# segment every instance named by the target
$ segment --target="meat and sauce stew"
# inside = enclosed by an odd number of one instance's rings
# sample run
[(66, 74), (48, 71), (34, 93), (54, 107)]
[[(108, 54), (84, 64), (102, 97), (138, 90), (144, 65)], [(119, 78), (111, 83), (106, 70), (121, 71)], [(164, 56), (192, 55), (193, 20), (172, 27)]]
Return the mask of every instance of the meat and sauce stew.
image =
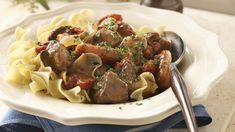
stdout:
[[(54, 73), (62, 79), (62, 88), (65, 90), (70, 90), (78, 86), (87, 93), (90, 99), (90, 103), (106, 104), (119, 103), (144, 99), (155, 95), (165, 90), (170, 87), (170, 76), (169, 67), (171, 63), (171, 52), (172, 43), (168, 40), (164, 38), (158, 32), (150, 32), (146, 33), (142, 36), (138, 36), (132, 26), (125, 22), (120, 14), (112, 14), (104, 17), (92, 24), (94, 31), (90, 32), (85, 31), (78, 27), (68, 26), (63, 26), (53, 30), (48, 38), (48, 41), (44, 42), (39, 42), (36, 51), (40, 56), (42, 62), (45, 67), (50, 66)], [(72, 42), (74, 44), (67, 44)]]

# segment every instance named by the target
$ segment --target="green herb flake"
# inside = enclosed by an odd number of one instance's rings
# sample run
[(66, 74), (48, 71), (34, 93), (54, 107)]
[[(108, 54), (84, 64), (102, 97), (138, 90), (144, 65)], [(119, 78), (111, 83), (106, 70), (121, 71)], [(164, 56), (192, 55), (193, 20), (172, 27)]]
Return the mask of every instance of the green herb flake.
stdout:
[(109, 42), (101, 42), (96, 45), (98, 45), (103, 47), (107, 50), (106, 51), (112, 50), (111, 49), (112, 44)]
[(77, 57), (76, 51), (71, 51), (70, 56), (71, 54), (72, 59), (76, 59)]
[(97, 32), (95, 35), (95, 37), (99, 38), (101, 34), (99, 33), (101, 32)]
[(117, 32), (113, 32), (112, 34), (111, 32), (112, 37), (116, 40), (118, 40), (122, 39), (121, 35)]
[(114, 30), (115, 30), (116, 23), (115, 19), (107, 19), (104, 24), (106, 26), (104, 27), (108, 27), (106, 28), (113, 31)]
[(122, 110), (122, 108), (123, 107), (119, 106), (119, 109)]
[(115, 48), (118, 53), (121, 59), (122, 58), (123, 58), (125, 54), (126, 54), (128, 49), (124, 47), (117, 47), (119, 48)]
[(77, 42), (78, 43), (82, 43), (82, 39), (81, 41), (80, 37), (78, 37), (74, 40), (75, 44)]
[(48, 42), (50, 43), (48, 44), (53, 45), (57, 43), (57, 41), (56, 40), (52, 40)]
[(110, 71), (114, 72), (115, 70), (115, 69), (111, 67), (111, 68), (108, 69), (108, 71)]
[(84, 33), (85, 35), (89, 35), (90, 33), (86, 31)]
[(143, 103), (136, 103), (137, 106), (139, 106), (143, 105)]
[(103, 75), (101, 74), (96, 74), (95, 77), (97, 81), (101, 81), (103, 77)]
[(97, 44), (100, 46), (107, 47), (111, 47), (113, 45), (109, 42), (106, 42), (104, 41)]

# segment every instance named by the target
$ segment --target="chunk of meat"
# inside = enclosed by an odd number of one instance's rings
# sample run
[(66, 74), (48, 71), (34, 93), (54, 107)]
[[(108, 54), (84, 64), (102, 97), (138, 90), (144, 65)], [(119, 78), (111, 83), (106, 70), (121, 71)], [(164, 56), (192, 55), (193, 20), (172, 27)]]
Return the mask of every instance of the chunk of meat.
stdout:
[(93, 96), (93, 101), (96, 103), (102, 104), (113, 103), (120, 103), (127, 102), (128, 100), (128, 85), (119, 78), (117, 74), (110, 71), (106, 73), (101, 81), (96, 84), (100, 87), (98, 90), (94, 91)]
[(94, 32), (90, 34), (86, 32), (84, 32), (79, 35), (81, 40), (85, 43), (93, 43), (93, 39), (95, 35), (96, 32)]
[(81, 44), (76, 47), (76, 52), (79, 57), (82, 53), (93, 53), (99, 55), (102, 60), (102, 62), (107, 63), (114, 63), (121, 60), (121, 58), (119, 54), (115, 49), (111, 48), (102, 47), (97, 45), (85, 44)]
[(57, 36), (60, 34), (69, 34), (70, 35), (79, 34), (83, 32), (80, 28), (68, 26), (63, 26), (58, 28), (54, 30), (53, 30), (51, 34), (48, 38), (49, 42), (51, 40), (57, 40)]
[(155, 61), (157, 61), (157, 67), (156, 71), (157, 73), (156, 77), (156, 81), (159, 87), (164, 90), (170, 87), (170, 68), (169, 68), (171, 63), (171, 59), (172, 60), (170, 51), (166, 50), (163, 50), (159, 55), (155, 56)]
[(144, 51), (143, 50), (144, 57), (150, 59), (154, 58), (154, 52), (153, 47), (148, 45)]
[(148, 45), (146, 49), (144, 50), (144, 54), (146, 58), (151, 59), (153, 59), (153, 56), (160, 53), (163, 50), (171, 50), (172, 45), (171, 42), (170, 42), (166, 40), (161, 38), (159, 34), (156, 32), (149, 32), (151, 33), (147, 33), (146, 32), (145, 37), (147, 40)]
[(122, 21), (123, 19), (121, 15), (119, 14), (112, 14), (108, 15), (102, 18), (98, 21), (98, 25), (102, 23), (105, 19), (109, 18), (113, 18), (117, 21)]
[(77, 86), (80, 86), (81, 89), (88, 90), (95, 84), (96, 80), (95, 78), (85, 75), (81, 74), (69, 74), (69, 76), (68, 74), (64, 80), (63, 78), (63, 86), (64, 86), (63, 88), (67, 90), (71, 89)]
[(66, 48), (66, 47), (59, 43), (55, 41), (50, 41), (50, 42), (46, 50), (43, 51), (40, 55), (42, 61), (45, 66), (49, 66), (52, 67), (53, 71), (57, 72), (58, 73), (64, 71), (66, 71), (72, 63), (73, 60), (71, 56), (69, 51)]
[(128, 24), (121, 21), (118, 22), (118, 27), (117, 31), (123, 38), (128, 36), (135, 35), (135, 32), (134, 32), (132, 27)]
[(124, 58), (121, 62), (116, 64), (116, 70), (118, 71), (119, 75), (119, 77), (127, 83), (130, 84), (132, 84), (134, 80), (137, 76), (137, 68), (135, 64), (130, 60), (132, 59), (130, 59), (126, 57), (127, 58)]
[(105, 19), (104, 21), (101, 21), (103, 22), (98, 25), (98, 30), (102, 28), (104, 28), (108, 29), (112, 31), (116, 31), (118, 29), (118, 25), (116, 20), (113, 18), (109, 18)]
[(102, 29), (98, 30), (94, 36), (93, 41), (96, 43), (106, 42), (107, 43), (112, 47), (116, 47), (117, 46), (121, 43), (122, 39), (122, 38), (119, 34), (118, 32), (110, 30), (106, 28), (100, 28)]
[(157, 42), (161, 39), (159, 34), (156, 32), (151, 32), (147, 33), (143, 36), (147, 39), (149, 45), (150, 43), (150, 46), (152, 42), (153, 43), (157, 41)]

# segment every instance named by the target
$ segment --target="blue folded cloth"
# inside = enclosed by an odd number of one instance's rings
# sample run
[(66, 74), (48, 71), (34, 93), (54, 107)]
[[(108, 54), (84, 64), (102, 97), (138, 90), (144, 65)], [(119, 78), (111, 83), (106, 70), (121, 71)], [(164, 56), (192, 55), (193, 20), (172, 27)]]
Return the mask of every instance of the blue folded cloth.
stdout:
[[(139, 131), (144, 132), (142, 131), (153, 132), (161, 132), (170, 128), (186, 128), (185, 122), (181, 112), (178, 112), (159, 122), (146, 125), (138, 126), (127, 126), (119, 125), (93, 124), (83, 125), (71, 126), (67, 126), (57, 122), (44, 118), (19, 112), (12, 109), (8, 111), (6, 115), (3, 119), (0, 124), (0, 132), (27, 132), (25, 131), (34, 132), (87, 132), (116, 132), (131, 131), (135, 131), (133, 132)], [(203, 126), (211, 123), (212, 119), (208, 113), (203, 105), (197, 105), (193, 107), (198, 125)]]

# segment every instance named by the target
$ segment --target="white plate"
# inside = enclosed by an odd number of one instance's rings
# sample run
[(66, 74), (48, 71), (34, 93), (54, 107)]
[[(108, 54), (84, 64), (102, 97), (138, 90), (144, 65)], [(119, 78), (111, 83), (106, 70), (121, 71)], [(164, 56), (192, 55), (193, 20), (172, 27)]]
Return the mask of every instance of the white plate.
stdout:
[(194, 104), (206, 99), (212, 86), (220, 78), (227, 68), (227, 59), (219, 47), (217, 36), (213, 33), (207, 31), (199, 26), (191, 19), (181, 14), (174, 12), (163, 10), (150, 8), (130, 3), (110, 4), (112, 3), (71, 3), (73, 4), (61, 8), (44, 13), (37, 14), (26, 17), (15, 25), (1, 32), (0, 33), (0, 61), (1, 69), (0, 88), (0, 99), (9, 106), (20, 111), (44, 117), (69, 125), (88, 124), (92, 123), (99, 124), (109, 124), (132, 125), (136, 125), (152, 123), (160, 120), (174, 113), (179, 110), (177, 101), (171, 89), (170, 88), (162, 93), (149, 99), (137, 102), (121, 104), (107, 105), (83, 104), (71, 103), (67, 101), (40, 94), (34, 94), (27, 88), (21, 86), (11, 85), (4, 82), (4, 76), (6, 76), (7, 72), (5, 68), (7, 61), (6, 52), (8, 47), (14, 40), (13, 34), (16, 27), (19, 26), (29, 29), (31, 33), (31, 37), (35, 37), (35, 31), (38, 26), (49, 22), (51, 18), (58, 15), (67, 16), (84, 8), (89, 8), (95, 11), (94, 19), (98, 19), (103, 16), (112, 13), (119, 13), (123, 15), (125, 21), (136, 27), (147, 25), (151, 27), (155, 27), (160, 24), (165, 24), (168, 30), (174, 31), (179, 34), (187, 45), (187, 52), (180, 66), (180, 70), (188, 87), (188, 90)]

